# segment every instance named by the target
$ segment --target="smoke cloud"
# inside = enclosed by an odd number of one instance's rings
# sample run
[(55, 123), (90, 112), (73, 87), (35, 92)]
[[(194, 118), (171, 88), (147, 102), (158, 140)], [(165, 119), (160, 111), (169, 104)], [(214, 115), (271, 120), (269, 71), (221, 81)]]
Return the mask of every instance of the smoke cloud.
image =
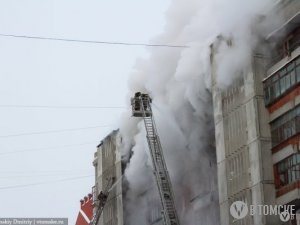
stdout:
[[(213, 225), (220, 224), (219, 218), (216, 161), (214, 145), (214, 128), (212, 103), (210, 90), (211, 84), (210, 64), (211, 44), (221, 35), (232, 43), (222, 44), (219, 48), (216, 58), (218, 64), (217, 77), (218, 83), (222, 86), (228, 86), (240, 72), (251, 64), (251, 54), (259, 38), (263, 35), (265, 23), (259, 20), (260, 16), (268, 14), (272, 4), (272, 0), (253, 0), (249, 1), (231, 0), (174, 0), (166, 14), (166, 26), (164, 32), (152, 40), (153, 43), (163, 43), (189, 46), (189, 48), (149, 48), (150, 53), (148, 59), (138, 59), (129, 80), (129, 92), (127, 100), (137, 91), (149, 93), (153, 100), (153, 110), (167, 165), (173, 186), (178, 214), (183, 225), (194, 225), (198, 224)], [(145, 136), (144, 124), (138, 118), (131, 118), (131, 111), (127, 111), (121, 118), (120, 132), (123, 138), (123, 158), (128, 162), (125, 172), (126, 179), (129, 186), (124, 203), (126, 210), (124, 217), (127, 225), (144, 225), (149, 224), (149, 215), (153, 209), (159, 205), (157, 188), (153, 177), (151, 161)], [(158, 200), (156, 204), (149, 203), (154, 199)]]

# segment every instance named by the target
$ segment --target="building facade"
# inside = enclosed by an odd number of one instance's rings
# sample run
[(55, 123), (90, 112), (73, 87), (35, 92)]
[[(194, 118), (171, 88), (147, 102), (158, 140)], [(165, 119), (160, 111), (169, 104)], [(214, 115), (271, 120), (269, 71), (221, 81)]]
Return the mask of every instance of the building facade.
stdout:
[(97, 147), (97, 150), (94, 156), (93, 164), (95, 168), (95, 185), (93, 189), (94, 209), (94, 215), (98, 208), (98, 204), (97, 197), (100, 191), (109, 191), (108, 199), (105, 205), (98, 224), (96, 225), (123, 225), (123, 205), (122, 182), (122, 169), (121, 154), (120, 149), (121, 139), (118, 131), (113, 131), (106, 137), (105, 137)]
[[(231, 86), (224, 89), (218, 87), (215, 77), (213, 77), (213, 84), (212, 88), (214, 109), (215, 131), (217, 160), (220, 216), (221, 225), (237, 224), (254, 225), (267, 224), (277, 224), (276, 218), (260, 215), (253, 216), (248, 215), (244, 218), (236, 221), (230, 214), (229, 209), (232, 203), (236, 201), (242, 201), (250, 205), (275, 205), (275, 190), (274, 186), (271, 147), (271, 141), (268, 120), (268, 113), (265, 107), (263, 95), (263, 87), (262, 80), (264, 75), (262, 67), (264, 59), (254, 56), (251, 68), (232, 83)], [(212, 55), (212, 75), (215, 76), (215, 70), (217, 66)], [(218, 43), (215, 43), (213, 47), (214, 54), (217, 54)], [(220, 39), (221, 42), (226, 40)]]
[[(300, 56), (300, 40), (299, 29), (300, 1), (294, 0), (279, 1), (274, 9), (275, 13), (284, 19), (281, 27), (272, 31), (253, 53), (250, 68), (245, 70), (229, 87), (221, 88), (217, 82), (216, 73), (218, 66), (215, 59), (219, 46), (225, 43), (230, 47), (232, 41), (220, 36), (216, 42), (211, 46), (212, 84), (212, 89), (214, 109), (215, 131), (217, 159), (220, 214), (222, 225), (237, 224), (261, 225), (262, 224), (271, 225), (284, 224), (277, 216), (269, 216), (260, 214), (248, 215), (244, 218), (238, 220), (232, 217), (229, 211), (232, 203), (239, 200), (251, 205), (279, 205), (292, 204), (298, 207), (300, 182), (300, 158), (299, 150), (300, 112), (300, 100)], [(285, 224), (295, 224), (297, 221), (290, 221)]]
[[(274, 181), (276, 193), (276, 203), (282, 205), (295, 205), (295, 211), (299, 213), (300, 205), (300, 1), (288, 1), (287, 4), (282, 4), (277, 10), (284, 19), (283, 25), (270, 34), (267, 38), (268, 43), (273, 46), (273, 50), (271, 60), (267, 67), (266, 77), (263, 81), (265, 102), (266, 107), (269, 113), (269, 122), (271, 133), (271, 140), (272, 144), (271, 149), (274, 174)], [(300, 224), (300, 220), (294, 220), (289, 224)]]
[[(93, 212), (95, 215), (98, 208), (98, 201), (97, 197), (101, 190), (102, 191), (110, 190), (107, 203), (105, 205), (98, 224), (96, 225), (131, 225), (126, 222), (126, 202), (124, 202), (128, 186), (125, 179), (123, 176), (126, 163), (122, 161), (120, 147), (121, 149), (122, 139), (118, 131), (113, 131), (103, 139), (97, 147), (97, 151), (95, 152), (93, 164), (95, 168), (95, 185), (92, 192), (93, 198)], [(146, 217), (147, 225), (163, 225), (163, 220), (161, 210), (160, 202), (156, 195), (150, 198), (148, 192), (153, 192), (152, 188), (145, 190), (141, 193), (137, 194), (137, 196), (145, 196), (149, 211), (145, 214)], [(110, 179), (113, 179), (113, 188), (108, 188)], [(157, 187), (155, 186), (153, 191), (157, 191)]]

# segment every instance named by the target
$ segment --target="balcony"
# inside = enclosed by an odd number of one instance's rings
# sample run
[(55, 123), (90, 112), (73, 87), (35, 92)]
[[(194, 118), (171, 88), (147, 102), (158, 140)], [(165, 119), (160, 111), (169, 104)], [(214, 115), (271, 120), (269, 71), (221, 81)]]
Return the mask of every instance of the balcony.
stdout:
[(299, 105), (294, 108), (281, 116), (275, 120), (271, 122), (271, 130), (272, 146), (273, 148), (286, 141), (292, 137), (298, 134), (300, 134), (300, 105)]
[(276, 183), (276, 189), (279, 189), (285, 186), (293, 183), (300, 180), (300, 153), (298, 153), (292, 155), (285, 159), (275, 165), (276, 175), (275, 179)]
[(282, 63), (290, 60), (293, 51), (300, 47), (300, 0), (279, 0), (277, 5), (274, 9), (273, 14), (279, 16), (277, 17), (282, 19), (270, 29), (273, 30), (264, 38), (269, 44), (270, 48), (269, 63), (266, 68), (273, 70), (272, 66), (273, 67), (281, 67)]
[(288, 157), (275, 165), (274, 166), (275, 183), (276, 191), (277, 202), (279, 203), (286, 204), (291, 201), (295, 199), (299, 198), (300, 182), (300, 153), (296, 153)]
[(264, 90), (265, 104), (267, 107), (271, 105), (277, 101), (292, 90), (297, 86), (300, 85), (300, 56), (298, 56), (280, 69), (274, 73), (265, 80), (264, 81)]
[(300, 48), (300, 28), (297, 28), (295, 31), (290, 34), (282, 41), (276, 44), (276, 46), (272, 53), (272, 56), (267, 67), (269, 68), (278, 62), (286, 57), (290, 57), (292, 52), (296, 50), (299, 46)]

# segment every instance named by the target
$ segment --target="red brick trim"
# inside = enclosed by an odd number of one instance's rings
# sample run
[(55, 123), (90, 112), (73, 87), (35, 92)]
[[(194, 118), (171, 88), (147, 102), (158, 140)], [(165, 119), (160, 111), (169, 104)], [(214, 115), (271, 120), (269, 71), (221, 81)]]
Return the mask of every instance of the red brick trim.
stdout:
[(269, 113), (272, 113), (280, 108), (285, 104), (292, 100), (297, 96), (300, 95), (300, 87), (298, 84), (297, 86), (285, 95), (282, 97), (277, 101), (276, 101), (272, 104), (268, 106), (267, 106)]
[(295, 181), (295, 182), (285, 186), (280, 189), (276, 191), (276, 196), (277, 198), (285, 194), (290, 192), (291, 191), (296, 189), (300, 189), (300, 181)]
[(280, 151), (280, 150), (289, 145), (296, 146), (299, 151), (300, 149), (300, 134), (297, 134), (293, 136), (281, 143), (272, 148), (272, 154), (273, 154)]

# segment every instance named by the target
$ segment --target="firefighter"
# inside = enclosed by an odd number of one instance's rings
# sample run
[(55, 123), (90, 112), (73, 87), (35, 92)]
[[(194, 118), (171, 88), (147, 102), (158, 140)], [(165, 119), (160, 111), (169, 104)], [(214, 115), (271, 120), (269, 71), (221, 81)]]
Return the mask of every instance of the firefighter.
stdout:
[(108, 195), (106, 194), (102, 191), (101, 191), (98, 196), (99, 204), (100, 207), (104, 207), (105, 204), (107, 199)]

